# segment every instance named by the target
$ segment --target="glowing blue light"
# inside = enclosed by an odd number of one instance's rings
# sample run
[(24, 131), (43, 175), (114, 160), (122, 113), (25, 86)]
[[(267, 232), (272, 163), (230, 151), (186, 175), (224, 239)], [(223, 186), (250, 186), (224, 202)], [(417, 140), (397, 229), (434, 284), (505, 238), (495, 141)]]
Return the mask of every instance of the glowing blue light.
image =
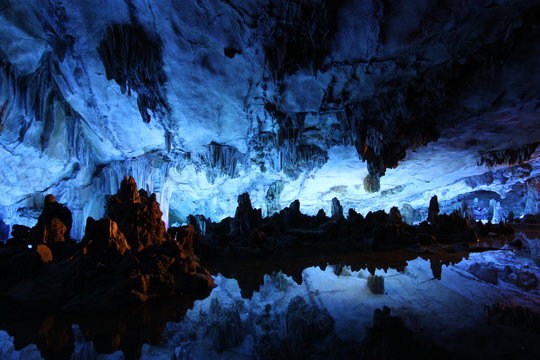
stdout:
[(30, 245), (27, 245), (29, 249), (32, 249), (32, 245), (28, 244)]

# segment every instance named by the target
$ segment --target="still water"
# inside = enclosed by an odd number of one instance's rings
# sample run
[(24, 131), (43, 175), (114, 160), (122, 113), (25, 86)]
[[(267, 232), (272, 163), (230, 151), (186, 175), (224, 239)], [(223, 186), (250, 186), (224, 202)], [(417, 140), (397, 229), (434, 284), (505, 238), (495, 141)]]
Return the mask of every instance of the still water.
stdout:
[[(16, 308), (13, 304), (0, 306), (0, 328), (13, 337), (15, 351), (34, 343), (43, 358), (57, 360), (70, 359), (76, 344), (82, 339), (87, 342), (92, 342), (96, 352), (106, 354), (121, 351), (127, 359), (140, 359), (143, 344), (160, 345), (167, 322), (180, 322), (196, 300), (205, 298), (209, 294), (186, 294), (182, 296), (163, 299), (139, 306), (126, 307), (112, 311), (73, 313), (29, 313), (22, 309)], [(426, 253), (420, 254), (401, 250), (347, 253), (339, 249), (324, 249), (319, 248), (310, 250), (303, 249), (301, 253), (290, 253), (275, 259), (240, 261), (222, 259), (221, 263), (205, 264), (214, 276), (218, 274), (238, 280), (243, 298), (251, 298), (253, 292), (258, 291), (265, 275), (280, 271), (292, 277), (297, 283), (301, 284), (303, 270), (316, 265), (323, 269), (329, 264), (340, 266), (350, 266), (352, 270), (367, 269), (372, 273), (377, 269), (394, 269), (401, 272), (406, 268), (407, 262), (419, 257), (429, 261), (434, 279), (441, 279), (442, 265), (456, 264), (469, 257), (469, 252)], [(484, 239), (480, 242), (468, 246), (483, 248), (501, 247), (509, 239)]]

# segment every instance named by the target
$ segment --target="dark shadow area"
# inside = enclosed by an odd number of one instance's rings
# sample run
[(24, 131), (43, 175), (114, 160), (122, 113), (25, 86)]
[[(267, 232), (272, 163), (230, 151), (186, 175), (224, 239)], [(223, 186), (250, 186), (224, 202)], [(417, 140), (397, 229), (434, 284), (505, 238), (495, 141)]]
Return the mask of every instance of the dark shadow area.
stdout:
[(69, 360), (73, 352), (77, 336), (82, 334), (85, 341), (92, 342), (96, 352), (108, 354), (121, 350), (127, 360), (140, 358), (143, 344), (158, 345), (163, 337), (163, 332), (167, 322), (178, 322), (182, 320), (185, 313), (192, 306), (194, 301), (206, 297), (208, 293), (192, 293), (163, 299), (144, 304), (119, 308), (108, 311), (90, 312), (65, 312), (47, 313), (31, 312), (12, 303), (0, 302), (0, 329), (5, 330), (9, 335), (14, 337), (14, 350), (20, 350), (31, 344), (36, 344), (43, 358), (47, 360)]

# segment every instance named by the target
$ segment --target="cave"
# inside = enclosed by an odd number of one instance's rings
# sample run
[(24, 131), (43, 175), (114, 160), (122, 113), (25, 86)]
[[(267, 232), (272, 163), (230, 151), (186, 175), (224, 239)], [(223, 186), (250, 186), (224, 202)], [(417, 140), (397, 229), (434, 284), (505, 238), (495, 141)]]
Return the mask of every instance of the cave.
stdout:
[(28, 1), (0, 0), (0, 348), (0, 359), (92, 360), (97, 359), (434, 359), (540, 359), (540, 309), (540, 0), (424, 0), (186, 0)]

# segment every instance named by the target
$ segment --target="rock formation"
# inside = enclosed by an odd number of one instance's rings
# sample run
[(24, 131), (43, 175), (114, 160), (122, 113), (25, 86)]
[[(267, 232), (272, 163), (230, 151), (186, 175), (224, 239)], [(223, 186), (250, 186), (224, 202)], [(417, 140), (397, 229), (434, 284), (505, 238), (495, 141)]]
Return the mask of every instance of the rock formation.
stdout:
[(527, 182), (527, 198), (524, 213), (534, 215), (540, 214), (540, 177), (532, 179)]
[(429, 204), (427, 221), (431, 223), (431, 224), (435, 224), (438, 215), (440, 210), (439, 207), (438, 199), (436, 195), (434, 195), (431, 199)]
[(71, 255), (75, 248), (75, 243), (71, 238), (70, 233), (72, 226), (72, 215), (70, 210), (65, 206), (57, 202), (55, 198), (51, 193), (45, 197), (42, 211), (35, 226), (31, 228), (19, 225), (14, 225), (12, 231), (12, 238), (8, 240), (7, 244), (20, 248), (29, 247), (31, 251), (38, 252), (41, 258), (47, 258), (49, 263), (53, 258), (59, 260), (63, 259)]
[[(297, 199), (290, 206), (271, 216), (262, 218), (260, 209), (253, 209), (248, 193), (238, 196), (238, 207), (234, 218), (228, 218), (218, 223), (206, 222), (206, 235), (201, 238), (199, 253), (203, 258), (215, 258), (224, 254), (237, 255), (271, 255), (294, 248), (305, 246), (317, 246), (340, 245), (349, 250), (376, 249), (386, 249), (396, 247), (414, 247), (420, 245), (430, 245), (453, 244), (475, 241), (477, 237), (471, 223), (456, 211), (449, 215), (440, 213), (435, 196), (430, 203), (430, 223), (425, 221), (415, 227), (405, 223), (397, 207), (392, 207), (388, 214), (383, 211), (370, 212), (364, 217), (350, 208), (347, 219), (343, 215), (343, 210), (337, 198), (332, 199), (332, 217), (328, 218), (322, 210), (315, 216), (304, 215), (300, 210), (300, 203)], [(491, 230), (498, 233), (508, 233), (514, 230), (502, 225)]]
[(317, 346), (318, 343), (326, 338), (334, 329), (334, 320), (330, 315), (327, 309), (321, 309), (314, 305), (308, 305), (303, 297), (297, 296), (292, 299), (287, 307), (287, 311), (285, 317), (287, 340), (292, 357), (297, 357), (300, 350), (307, 344), (310, 350)]
[(227, 199), (247, 191), (270, 216), (298, 198), (304, 203), (304, 212), (312, 215), (335, 196), (345, 208), (352, 207), (365, 214), (392, 204), (426, 204), (432, 194), (437, 193), (441, 204), (482, 191), (489, 191), (511, 199), (500, 205), (520, 217), (525, 209), (520, 196), (526, 183), (538, 175), (540, 126), (537, 108), (540, 52), (537, 18), (540, 6), (538, 0), (479, 0), (475, 3), (403, 1), (257, 0), (247, 1), (160, 1), (157, 7), (143, 1), (111, 0), (96, 6), (91, 2), (19, 2), (0, 11), (0, 22), (6, 26), (0, 37), (0, 155), (4, 170), (0, 216), (7, 225), (35, 223), (43, 194), (52, 193), (73, 211), (72, 238), (83, 238), (86, 217), (100, 218), (106, 193), (116, 192), (119, 174), (129, 173), (151, 193), (155, 192), (166, 216), (170, 208), (173, 222), (182, 222), (190, 214), (199, 214), (218, 222), (234, 214), (235, 204)]
[(2, 218), (0, 218), (0, 241), (4, 241), (8, 239), (9, 237), (9, 226), (4, 222)]
[(332, 201), (331, 218), (335, 221), (339, 221), (343, 219), (343, 208), (337, 198), (333, 198)]
[(241, 237), (249, 237), (254, 229), (258, 226), (262, 218), (261, 211), (260, 209), (253, 209), (250, 198), (248, 193), (244, 193), (238, 196), (238, 206), (233, 220), (231, 223), (231, 232), (237, 234)]
[(373, 317), (373, 326), (368, 329), (366, 337), (363, 342), (359, 359), (365, 360), (372, 359), (376, 359), (387, 360), (399, 358), (434, 359), (448, 359), (452, 358), (450, 353), (445, 349), (429, 340), (423, 338), (405, 326), (404, 320), (396, 316), (392, 316), (390, 308), (384, 306), (383, 309), (375, 309)]
[(110, 197), (108, 201), (106, 215), (113, 221), (117, 223), (119, 228), (124, 235), (133, 252), (137, 253), (149, 245), (158, 245), (164, 241), (168, 240), (168, 235), (166, 234), (165, 225), (161, 218), (163, 214), (161, 211), (155, 193), (149, 196), (145, 190), (137, 190), (137, 185), (133, 177), (125, 177), (122, 181), (118, 194)]
[(117, 223), (108, 218), (101, 219), (97, 221), (90, 217), (87, 221), (85, 237), (83, 239), (83, 255), (94, 257), (100, 261), (108, 262), (118, 260), (128, 252), (131, 248), (122, 232), (119, 229)]
[(144, 190), (138, 190), (133, 178), (125, 177), (117, 194), (110, 197), (104, 218), (97, 220), (88, 217), (84, 239), (79, 244), (72, 242), (68, 235), (71, 228), (71, 212), (64, 206), (57, 203), (51, 194), (46, 197), (43, 211), (36, 226), (31, 229), (19, 226), (13, 227), (13, 237), (0, 251), (0, 267), (3, 271), (0, 281), (3, 285), (0, 297), (12, 301), (21, 301), (30, 307), (47, 308), (59, 308), (73, 310), (108, 308), (186, 292), (208, 291), (214, 284), (207, 270), (200, 266), (194, 252), (194, 247), (199, 235), (192, 226), (169, 229), (168, 234), (161, 218), (162, 214), (154, 194), (148, 196)]
[(69, 241), (72, 224), (72, 218), (71, 211), (65, 206), (56, 202), (54, 195), (50, 194), (45, 197), (43, 211), (39, 217), (35, 228), (36, 234), (35, 242), (51, 243)]

